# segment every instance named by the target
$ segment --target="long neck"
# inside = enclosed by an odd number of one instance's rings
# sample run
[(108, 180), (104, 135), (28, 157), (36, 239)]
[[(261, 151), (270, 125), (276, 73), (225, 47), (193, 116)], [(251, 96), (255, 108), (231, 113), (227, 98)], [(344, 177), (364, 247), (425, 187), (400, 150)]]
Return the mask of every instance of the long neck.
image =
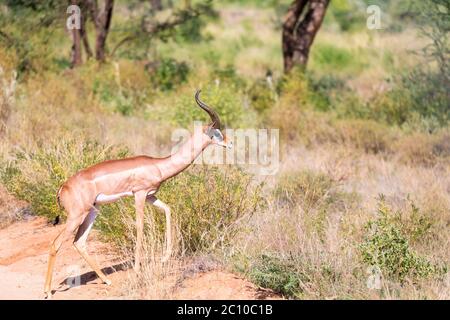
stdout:
[(205, 135), (200, 131), (196, 131), (180, 148), (177, 152), (174, 153), (170, 156), (161, 160), (158, 164), (160, 170), (162, 175), (162, 179), (165, 180), (170, 178), (176, 175), (184, 170), (193, 163), (193, 162), (200, 154), (212, 141), (208, 139), (205, 139)]

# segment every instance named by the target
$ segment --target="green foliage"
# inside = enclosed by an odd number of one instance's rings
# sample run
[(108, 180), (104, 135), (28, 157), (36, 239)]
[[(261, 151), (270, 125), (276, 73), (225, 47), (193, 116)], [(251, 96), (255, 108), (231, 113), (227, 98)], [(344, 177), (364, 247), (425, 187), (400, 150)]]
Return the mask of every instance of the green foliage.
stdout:
[(330, 4), (329, 12), (327, 18), (332, 21), (336, 22), (339, 27), (342, 31), (352, 31), (364, 27), (366, 19), (364, 10), (359, 6), (358, 6), (356, 1), (348, 0), (333, 0)]
[[(338, 77), (331, 74), (327, 74), (319, 78), (309, 75), (308, 79), (309, 87), (312, 93), (311, 96), (311, 101), (317, 110), (322, 111), (328, 111), (337, 105), (339, 100), (343, 99), (344, 94), (348, 96), (349, 90), (346, 85), (344, 80)], [(344, 99), (348, 100), (346, 96)]]
[(43, 11), (58, 7), (60, 1), (56, 0), (43, 0), (45, 1), (39, 0), (6, 0), (5, 3), (8, 7), (15, 9), (30, 9), (34, 11)]
[(180, 24), (176, 27), (174, 37), (175, 41), (182, 43), (184, 42), (191, 43), (195, 43), (201, 41), (208, 40), (202, 33), (202, 31), (208, 21), (217, 18), (218, 15), (216, 11), (213, 9), (211, 0), (201, 3), (195, 4), (193, 8), (192, 7), (185, 10), (182, 10), (176, 13), (181, 16), (179, 19), (184, 22)]
[(276, 93), (274, 89), (264, 80), (259, 80), (254, 83), (248, 90), (248, 95), (250, 99), (252, 108), (256, 110), (258, 113), (263, 114), (268, 110), (273, 107), (276, 102)]
[(273, 255), (261, 255), (252, 265), (248, 275), (251, 280), (258, 285), (264, 288), (269, 288), (290, 298), (299, 298), (301, 293), (301, 283), (305, 277), (297, 271), (296, 263), (291, 259), (283, 259)]
[(169, 58), (164, 58), (159, 61), (155, 71), (152, 75), (152, 80), (155, 85), (162, 90), (165, 91), (173, 90), (175, 88), (186, 81), (189, 73), (189, 68), (186, 62), (177, 62), (176, 60)]
[(447, 266), (440, 266), (432, 263), (412, 250), (409, 241), (408, 236), (415, 238), (422, 236), (430, 227), (429, 223), (426, 218), (418, 218), (418, 213), (417, 208), (413, 207), (413, 217), (412, 224), (415, 226), (406, 231), (398, 219), (398, 213), (395, 213), (381, 201), (379, 207), (377, 219), (368, 222), (366, 226), (367, 233), (363, 242), (360, 246), (360, 250), (363, 262), (371, 266), (377, 267), (388, 277), (403, 282), (408, 278), (413, 279), (427, 278), (427, 277), (445, 274), (447, 270)]
[(401, 125), (405, 124), (418, 125), (430, 131), (434, 131), (439, 128), (448, 126), (450, 119), (450, 98), (448, 91), (447, 80), (443, 78), (441, 74), (427, 71), (421, 68), (415, 68), (414, 70), (401, 76), (395, 80), (395, 87), (384, 94), (381, 94), (373, 98), (370, 102), (371, 112), (370, 117), (377, 120), (393, 125)]
[[(251, 216), (261, 201), (260, 185), (255, 183), (250, 175), (234, 167), (228, 167), (222, 170), (218, 167), (195, 166), (165, 183), (159, 192), (159, 198), (170, 205), (183, 243), (184, 249), (193, 252), (201, 250), (206, 251), (219, 247), (227, 246), (234, 238), (240, 226), (239, 222)], [(158, 220), (162, 222), (163, 218)]]
[(321, 44), (319, 43), (311, 48), (311, 64), (319, 70), (327, 70), (327, 72), (333, 71), (333, 73), (350, 73), (354, 74), (362, 71), (367, 65), (364, 55), (357, 51), (352, 51), (345, 48), (341, 48), (331, 44)]
[(20, 78), (42, 69), (46, 70), (51, 68), (46, 61), (47, 58), (52, 58), (56, 55), (49, 43), (54, 43), (55, 40), (60, 40), (64, 30), (61, 28), (60, 32), (55, 32), (54, 24), (58, 23), (62, 23), (64, 16), (59, 13), (64, 12), (67, 7), (63, 2), (51, 0), (42, 1), (28, 0), (21, 0), (19, 1), (6, 1), (4, 10), (0, 10), (0, 46), (4, 46), (14, 52), (16, 60), (16, 65), (14, 66)]
[(93, 86), (93, 92), (108, 109), (114, 112), (117, 112), (125, 116), (131, 115), (135, 109), (133, 97), (130, 95), (126, 95), (119, 87), (118, 89), (116, 84), (112, 84), (104, 81), (94, 81)]
[(255, 257), (245, 257), (251, 261), (244, 260), (246, 264), (236, 264), (238, 271), (243, 272), (248, 276), (251, 281), (262, 287), (271, 289), (287, 298), (302, 299), (307, 292), (314, 288), (314, 294), (316, 298), (324, 294), (336, 284), (342, 281), (341, 274), (327, 261), (313, 262), (308, 260), (308, 258), (299, 254), (290, 252), (287, 256), (272, 252), (270, 253), (264, 253)]
[(220, 58), (213, 55), (211, 58), (211, 64), (215, 66), (212, 68), (210, 78), (215, 81), (217, 80), (226, 84), (236, 87), (241, 87), (245, 85), (245, 80), (240, 77), (237, 73), (235, 67), (232, 65), (228, 64), (224, 67), (220, 67), (219, 65)]
[(450, 65), (448, 64), (449, 52), (448, 32), (450, 28), (448, 16), (450, 9), (450, 3), (445, 0), (433, 0), (428, 2), (420, 1), (415, 1), (410, 12), (416, 16), (423, 35), (429, 40), (429, 44), (419, 52), (431, 63), (418, 66), (394, 79), (395, 87), (385, 94), (375, 98), (373, 117), (391, 124), (401, 125), (407, 123), (418, 124), (429, 131), (433, 131), (439, 128), (448, 126), (450, 119), (450, 96), (447, 91), (450, 84)]

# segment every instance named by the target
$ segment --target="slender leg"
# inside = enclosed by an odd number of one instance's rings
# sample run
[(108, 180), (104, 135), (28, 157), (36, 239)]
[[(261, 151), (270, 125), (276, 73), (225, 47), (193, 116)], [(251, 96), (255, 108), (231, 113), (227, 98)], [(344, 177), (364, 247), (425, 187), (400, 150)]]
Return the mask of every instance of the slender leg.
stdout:
[(48, 265), (44, 290), (45, 298), (50, 299), (52, 296), (51, 288), (52, 278), (55, 260), (56, 256), (64, 241), (68, 239), (73, 236), (73, 234), (79, 225), (79, 221), (76, 219), (68, 220), (64, 229), (58, 235), (54, 240), (51, 245), (49, 254)]
[(88, 255), (86, 248), (86, 243), (89, 233), (91, 230), (96, 217), (98, 213), (98, 207), (92, 207), (83, 222), (80, 226), (78, 230), (73, 244), (76, 249), (85, 260), (96, 273), (101, 280), (107, 285), (111, 285), (111, 282), (101, 270), (93, 258)]
[(161, 209), (165, 212), (166, 220), (166, 251), (162, 260), (163, 262), (167, 261), (170, 257), (172, 252), (172, 245), (171, 224), (171, 212), (169, 207), (163, 202), (158, 199), (155, 196), (151, 195), (147, 197), (147, 201), (148, 201), (155, 206)]
[(146, 191), (141, 191), (136, 193), (135, 194), (135, 199), (136, 219), (137, 235), (136, 239), (135, 258), (135, 267), (134, 265), (135, 272), (139, 272), (141, 265), (142, 245), (143, 239), (144, 217), (144, 211), (146, 195)]

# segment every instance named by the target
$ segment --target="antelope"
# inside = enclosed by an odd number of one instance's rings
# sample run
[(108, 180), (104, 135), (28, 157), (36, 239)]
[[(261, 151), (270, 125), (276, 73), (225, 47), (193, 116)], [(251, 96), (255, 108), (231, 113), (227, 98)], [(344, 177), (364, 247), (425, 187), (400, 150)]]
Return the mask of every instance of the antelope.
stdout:
[(52, 298), (51, 284), (54, 265), (56, 256), (63, 242), (73, 237), (73, 246), (106, 285), (111, 285), (111, 282), (101, 270), (97, 264), (88, 254), (86, 248), (86, 241), (95, 219), (99, 212), (100, 205), (114, 202), (125, 196), (134, 196), (135, 203), (137, 235), (135, 248), (134, 267), (136, 273), (140, 271), (143, 231), (143, 223), (145, 203), (147, 202), (164, 211), (166, 220), (165, 237), (165, 251), (162, 260), (166, 261), (170, 258), (172, 250), (171, 219), (171, 212), (169, 206), (154, 196), (162, 183), (183, 171), (200, 155), (207, 146), (214, 144), (229, 148), (232, 146), (232, 142), (228, 142), (223, 132), (219, 116), (213, 109), (199, 99), (200, 90), (196, 91), (195, 98), (196, 103), (210, 116), (212, 122), (208, 125), (198, 126), (178, 151), (165, 158), (155, 158), (144, 155), (122, 159), (105, 161), (79, 171), (62, 184), (57, 193), (58, 204), (67, 214), (67, 219), (64, 228), (53, 241), (50, 247), (44, 293), (46, 298)]

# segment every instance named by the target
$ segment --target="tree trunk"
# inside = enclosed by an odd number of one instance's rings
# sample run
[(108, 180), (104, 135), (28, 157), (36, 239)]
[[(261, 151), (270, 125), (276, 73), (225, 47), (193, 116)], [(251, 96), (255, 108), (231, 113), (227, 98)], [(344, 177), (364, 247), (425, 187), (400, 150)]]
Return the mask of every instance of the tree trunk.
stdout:
[(295, 65), (299, 65), (305, 67), (308, 61), (310, 49), (316, 35), (322, 24), (330, 0), (295, 0), (290, 7), (284, 19), (282, 35), (282, 41), (284, 64), (284, 69), (287, 74)]
[(104, 8), (99, 13), (97, 2), (96, 0), (88, 0), (89, 8), (94, 24), (96, 28), (96, 34), (95, 55), (96, 59), (100, 61), (105, 61), (105, 46), (111, 22), (114, 4), (114, 0), (104, 0)]
[[(82, 54), (81, 47), (80, 34), (78, 29), (74, 28), (68, 31), (71, 33), (72, 38), (71, 59), (71, 67), (73, 68), (81, 64), (82, 62)], [(76, 0), (71, 0), (70, 3), (72, 5), (78, 5), (78, 1)]]
[(81, 24), (80, 35), (82, 39), (84, 48), (88, 59), (92, 57), (93, 55), (88, 39), (87, 31), (86, 28), (86, 24), (88, 11), (86, 7), (83, 2), (83, 5), (81, 9)]

